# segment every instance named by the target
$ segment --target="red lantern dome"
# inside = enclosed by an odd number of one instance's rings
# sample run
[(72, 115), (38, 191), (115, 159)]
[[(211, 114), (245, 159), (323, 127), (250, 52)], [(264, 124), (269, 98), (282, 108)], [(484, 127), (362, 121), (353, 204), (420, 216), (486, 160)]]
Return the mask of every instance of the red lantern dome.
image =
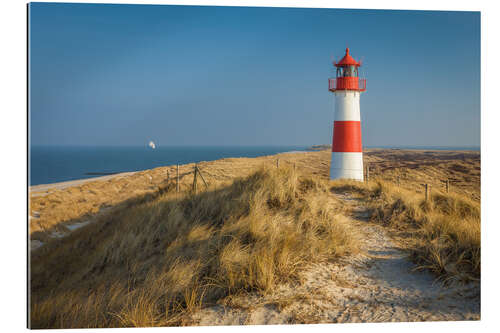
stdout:
[(337, 67), (336, 78), (329, 78), (329, 90), (333, 92), (340, 90), (352, 90), (362, 92), (366, 90), (366, 79), (360, 79), (358, 76), (358, 69), (361, 65), (361, 62), (357, 62), (349, 53), (349, 48), (346, 48), (346, 54), (338, 63), (334, 62), (334, 66)]
[(357, 67), (361, 66), (361, 63), (357, 62), (349, 53), (349, 48), (346, 48), (346, 53), (344, 57), (337, 63), (333, 62), (336, 67), (355, 66)]

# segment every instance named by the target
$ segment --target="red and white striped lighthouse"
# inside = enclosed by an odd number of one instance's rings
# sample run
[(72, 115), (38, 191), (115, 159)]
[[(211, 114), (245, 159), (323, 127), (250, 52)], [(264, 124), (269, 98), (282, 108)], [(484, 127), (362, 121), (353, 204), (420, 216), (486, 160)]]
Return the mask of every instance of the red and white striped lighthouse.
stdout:
[(349, 53), (349, 48), (347, 48), (345, 56), (337, 63), (333, 62), (336, 69), (336, 78), (329, 78), (329, 90), (335, 94), (335, 112), (333, 130), (332, 152), (330, 174), (330, 179), (351, 179), (363, 181), (363, 164), (360, 113), (360, 94), (366, 90), (366, 79), (360, 79), (358, 75), (358, 70), (362, 62), (357, 62)]

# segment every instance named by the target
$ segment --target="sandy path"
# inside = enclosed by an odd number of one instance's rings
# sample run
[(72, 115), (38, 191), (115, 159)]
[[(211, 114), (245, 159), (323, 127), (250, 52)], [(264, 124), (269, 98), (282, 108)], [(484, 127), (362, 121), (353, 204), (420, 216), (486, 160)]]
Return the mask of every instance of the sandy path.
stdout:
[(217, 306), (201, 310), (192, 316), (193, 324), (204, 325), (280, 324), (306, 323), (432, 321), (459, 320), (480, 320), (480, 312), (479, 283), (446, 287), (436, 281), (430, 273), (413, 271), (414, 266), (409, 260), (406, 254), (397, 247), (384, 227), (367, 222), (367, 213), (357, 200), (345, 195), (338, 195), (352, 210), (353, 226), (359, 228), (363, 252), (357, 255), (346, 259), (339, 263), (325, 263), (312, 266), (303, 273), (301, 286), (281, 286), (271, 295), (264, 297), (249, 295), (235, 298), (229, 306)]

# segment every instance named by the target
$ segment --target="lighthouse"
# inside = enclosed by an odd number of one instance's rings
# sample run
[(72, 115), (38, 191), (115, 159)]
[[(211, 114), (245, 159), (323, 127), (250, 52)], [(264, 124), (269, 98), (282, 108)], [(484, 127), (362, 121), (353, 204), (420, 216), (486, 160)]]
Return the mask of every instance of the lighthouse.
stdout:
[(330, 175), (330, 179), (351, 179), (363, 181), (363, 166), (360, 111), (360, 94), (366, 90), (366, 79), (360, 79), (358, 73), (361, 62), (357, 62), (349, 53), (349, 48), (347, 48), (345, 55), (340, 61), (333, 63), (336, 68), (336, 78), (329, 78), (329, 91), (333, 92), (335, 96), (335, 111), (333, 127), (332, 153), (331, 158)]

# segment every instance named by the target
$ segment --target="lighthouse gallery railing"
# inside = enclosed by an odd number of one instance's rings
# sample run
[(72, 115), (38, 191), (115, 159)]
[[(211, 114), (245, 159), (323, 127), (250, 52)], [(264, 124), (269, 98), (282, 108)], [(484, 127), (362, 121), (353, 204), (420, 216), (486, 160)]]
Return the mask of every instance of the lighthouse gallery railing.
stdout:
[(333, 92), (337, 90), (356, 90), (362, 92), (366, 90), (366, 79), (362, 78), (358, 78), (357, 82), (352, 79), (356, 79), (353, 77), (348, 77), (349, 81), (355, 81), (353, 82), (349, 82), (352, 84), (345, 84), (348, 82), (343, 82), (348, 78), (344, 78), (340, 77), (342, 78), (329, 78), (329, 91)]

